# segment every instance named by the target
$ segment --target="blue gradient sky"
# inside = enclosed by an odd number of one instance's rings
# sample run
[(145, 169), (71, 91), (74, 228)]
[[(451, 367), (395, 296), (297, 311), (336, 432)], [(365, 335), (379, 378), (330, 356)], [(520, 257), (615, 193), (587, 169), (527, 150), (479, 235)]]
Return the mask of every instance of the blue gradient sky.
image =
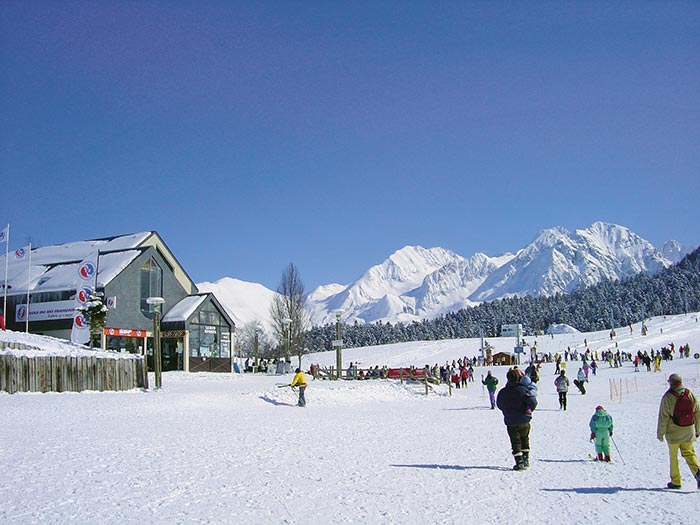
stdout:
[(670, 239), (700, 244), (700, 2), (361, 2), (295, 1), (229, 2), (5, 1), (0, 4), (0, 170), (2, 177), (1, 225), (11, 222), (11, 249), (29, 243), (43, 245), (157, 229), (196, 282), (230, 276), (276, 288), (284, 266), (294, 261), (308, 289), (332, 282), (348, 283), (404, 245), (441, 246), (468, 257), (479, 250), (491, 255), (519, 249), (546, 227), (584, 228), (599, 220), (625, 225), (657, 246)]

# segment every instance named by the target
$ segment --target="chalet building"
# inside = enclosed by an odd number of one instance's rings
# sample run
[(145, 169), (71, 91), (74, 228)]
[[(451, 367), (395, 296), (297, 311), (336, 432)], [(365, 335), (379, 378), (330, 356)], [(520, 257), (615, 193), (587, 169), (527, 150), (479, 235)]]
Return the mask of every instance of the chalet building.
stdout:
[(211, 293), (199, 293), (195, 285), (157, 232), (143, 232), (135, 234), (35, 248), (28, 253), (21, 250), (10, 253), (7, 259), (7, 283), (4, 282), (5, 254), (0, 256), (0, 290), (7, 286), (7, 307), (6, 324), (8, 329), (70, 339), (74, 316), (78, 271), (81, 261), (97, 253), (96, 291), (103, 294), (108, 310), (104, 332), (100, 342), (102, 348), (115, 351), (146, 354), (151, 367), (154, 320), (153, 306), (146, 301), (150, 297), (161, 297), (165, 300), (161, 310), (162, 362), (163, 370), (207, 371), (231, 372), (233, 364), (234, 323), (223, 307)]

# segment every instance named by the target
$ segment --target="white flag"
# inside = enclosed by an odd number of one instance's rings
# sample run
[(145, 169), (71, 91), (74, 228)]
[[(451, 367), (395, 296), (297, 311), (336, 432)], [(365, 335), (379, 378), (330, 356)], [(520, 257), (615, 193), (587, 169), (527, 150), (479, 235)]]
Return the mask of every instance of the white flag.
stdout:
[(0, 242), (7, 242), (9, 233), (9, 225), (4, 228), (4, 229), (0, 231)]
[(24, 259), (27, 255), (28, 254), (30, 249), (28, 245), (27, 247), (23, 247), (18, 249), (13, 252), (15, 258), (18, 259)]
[(71, 342), (79, 344), (87, 344), (90, 340), (90, 328), (82, 309), (87, 303), (90, 296), (94, 293), (96, 285), (98, 254), (96, 251), (80, 263), (77, 272), (77, 282), (75, 301), (75, 310), (73, 318), (73, 325), (71, 333)]

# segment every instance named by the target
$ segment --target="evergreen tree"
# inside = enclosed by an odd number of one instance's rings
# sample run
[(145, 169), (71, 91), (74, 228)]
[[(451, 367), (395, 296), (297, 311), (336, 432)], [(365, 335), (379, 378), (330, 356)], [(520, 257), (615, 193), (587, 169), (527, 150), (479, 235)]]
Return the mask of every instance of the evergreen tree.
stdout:
[(90, 329), (90, 346), (95, 348), (95, 343), (100, 341), (102, 335), (106, 320), (108, 309), (103, 300), (103, 294), (100, 292), (92, 292), (84, 306), (78, 307), (77, 310), (81, 311), (88, 322)]

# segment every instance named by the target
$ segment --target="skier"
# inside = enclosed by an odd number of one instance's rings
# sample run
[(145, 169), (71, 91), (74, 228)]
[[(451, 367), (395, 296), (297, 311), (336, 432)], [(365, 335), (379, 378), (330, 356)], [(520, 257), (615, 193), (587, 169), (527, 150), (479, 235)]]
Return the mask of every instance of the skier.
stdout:
[(560, 409), (566, 410), (567, 404), (567, 394), (570, 383), (568, 379), (565, 374), (565, 370), (561, 370), (560, 375), (555, 379), (554, 384), (556, 386), (559, 398)]
[(613, 434), (613, 418), (607, 413), (603, 407), (599, 405), (596, 410), (589, 423), (590, 431), (591, 429), (590, 439), (595, 441), (595, 447), (597, 454), (596, 460), (610, 462), (610, 438)]
[(289, 386), (298, 388), (298, 407), (306, 407), (305, 395), (305, 391), (307, 384), (305, 375), (300, 368), (296, 368), (294, 377), (292, 382)]
[(513, 470), (519, 471), (529, 468), (529, 437), (532, 415), (532, 411), (538, 406), (536, 397), (529, 395), (526, 389), (520, 382), (520, 373), (514, 369), (510, 369), (507, 373), (507, 385), (500, 390), (497, 396), (497, 406), (503, 412), (504, 420), (511, 443), (512, 453), (516, 462)]
[(489, 396), (492, 411), (495, 407), (495, 393), (497, 389), (498, 381), (496, 377), (492, 375), (491, 371), (489, 370), (485, 379), (484, 379), (482, 375), (482, 384), (486, 386)]
[(585, 384), (586, 380), (587, 382), (586, 376), (582, 368), (579, 368), (577, 375), (577, 379), (574, 380), (574, 383), (581, 393), (582, 395), (586, 395)]

